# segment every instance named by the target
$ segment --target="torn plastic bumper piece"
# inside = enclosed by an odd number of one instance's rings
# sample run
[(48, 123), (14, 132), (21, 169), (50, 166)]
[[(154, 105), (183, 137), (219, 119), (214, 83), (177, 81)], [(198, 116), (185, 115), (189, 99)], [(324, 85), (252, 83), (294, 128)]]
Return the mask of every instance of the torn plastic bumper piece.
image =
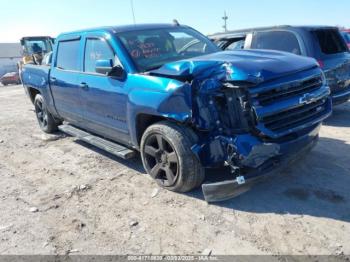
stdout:
[(205, 201), (210, 202), (218, 202), (227, 200), (238, 196), (248, 191), (254, 184), (262, 178), (281, 172), (288, 165), (302, 157), (310, 151), (317, 143), (318, 139), (318, 135), (316, 135), (309, 140), (309, 142), (302, 147), (290, 154), (284, 155), (280, 155), (278, 159), (274, 158), (266, 161), (263, 166), (269, 167), (263, 169), (259, 168), (255, 171), (245, 176), (239, 176), (234, 180), (213, 183), (203, 184), (202, 189)]
[(236, 178), (236, 180), (232, 180), (220, 182), (215, 183), (205, 184), (202, 185), (202, 189), (204, 197), (207, 202), (215, 202), (224, 201), (233, 198), (242, 194), (246, 192), (251, 188), (252, 184), (253, 183), (247, 183), (239, 184), (237, 180)]

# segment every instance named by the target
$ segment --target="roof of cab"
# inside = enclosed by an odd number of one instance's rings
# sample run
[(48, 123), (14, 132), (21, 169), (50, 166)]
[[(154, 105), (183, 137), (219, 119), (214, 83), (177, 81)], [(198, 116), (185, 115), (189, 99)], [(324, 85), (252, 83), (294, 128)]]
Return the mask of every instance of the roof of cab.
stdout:
[(88, 32), (105, 31), (112, 33), (118, 33), (134, 31), (142, 30), (157, 29), (165, 28), (182, 27), (187, 27), (189, 26), (182, 25), (176, 26), (178, 25), (170, 24), (136, 24), (134, 25), (127, 25), (113, 26), (109, 26), (93, 28), (84, 29), (60, 34), (59, 36), (76, 35), (82, 33)]
[(243, 29), (235, 30), (219, 33), (216, 33), (208, 36), (211, 38), (221, 38), (233, 35), (237, 35), (250, 32), (253, 31), (260, 31), (276, 29), (292, 29), (290, 30), (297, 29), (315, 30), (320, 29), (338, 29), (337, 27), (333, 26), (312, 25), (302, 25), (298, 26), (286, 25), (280, 25), (276, 26), (262, 27)]

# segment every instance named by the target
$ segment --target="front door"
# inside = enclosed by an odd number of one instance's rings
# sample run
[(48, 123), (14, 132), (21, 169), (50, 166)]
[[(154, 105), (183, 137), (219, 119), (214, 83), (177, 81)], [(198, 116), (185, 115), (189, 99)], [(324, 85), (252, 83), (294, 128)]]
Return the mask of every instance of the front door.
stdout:
[(106, 39), (98, 35), (89, 35), (85, 37), (85, 47), (83, 67), (83, 73), (80, 78), (81, 94), (81, 98), (83, 105), (86, 128), (102, 136), (121, 142), (128, 143), (129, 137), (126, 115), (127, 95), (124, 87), (125, 82), (96, 72), (96, 62), (99, 60), (110, 60), (113, 66), (117, 65), (118, 61), (116, 54)]

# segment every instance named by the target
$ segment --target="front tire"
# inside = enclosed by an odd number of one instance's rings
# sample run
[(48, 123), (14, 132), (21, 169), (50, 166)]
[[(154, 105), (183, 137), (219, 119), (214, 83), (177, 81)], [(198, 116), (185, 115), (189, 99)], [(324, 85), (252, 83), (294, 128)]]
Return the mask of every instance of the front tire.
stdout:
[(192, 151), (191, 146), (195, 144), (196, 136), (191, 129), (168, 122), (160, 122), (149, 127), (144, 133), (141, 140), (141, 155), (144, 167), (149, 175), (158, 182), (158, 185), (166, 189), (177, 192), (187, 192), (201, 185), (205, 176), (204, 169), (199, 161)]
[(57, 131), (57, 124), (55, 120), (47, 109), (47, 107), (44, 99), (41, 94), (37, 94), (35, 97), (34, 104), (36, 116), (40, 127), (43, 132), (48, 133), (53, 133)]

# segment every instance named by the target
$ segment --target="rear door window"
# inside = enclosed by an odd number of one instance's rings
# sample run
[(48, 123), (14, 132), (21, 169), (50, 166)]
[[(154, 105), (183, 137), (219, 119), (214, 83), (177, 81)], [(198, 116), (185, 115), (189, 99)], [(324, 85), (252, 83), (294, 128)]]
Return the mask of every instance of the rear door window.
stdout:
[(265, 32), (258, 32), (254, 35), (251, 48), (256, 49), (265, 49), (283, 51), (293, 53), (301, 56), (301, 50), (298, 39), (294, 33), (286, 31), (267, 31)]
[(99, 60), (111, 60), (113, 64), (115, 56), (114, 53), (108, 43), (103, 39), (87, 39), (86, 43), (85, 52), (84, 71), (90, 73), (96, 73), (96, 62)]
[(63, 70), (76, 71), (80, 71), (80, 58), (79, 54), (80, 48), (80, 40), (75, 40), (71, 41), (62, 41), (58, 43), (58, 49), (56, 67)]
[(327, 55), (340, 53), (349, 51), (348, 50), (345, 44), (345, 42), (337, 29), (321, 29), (319, 30), (315, 30), (314, 33), (317, 39), (322, 53)]

